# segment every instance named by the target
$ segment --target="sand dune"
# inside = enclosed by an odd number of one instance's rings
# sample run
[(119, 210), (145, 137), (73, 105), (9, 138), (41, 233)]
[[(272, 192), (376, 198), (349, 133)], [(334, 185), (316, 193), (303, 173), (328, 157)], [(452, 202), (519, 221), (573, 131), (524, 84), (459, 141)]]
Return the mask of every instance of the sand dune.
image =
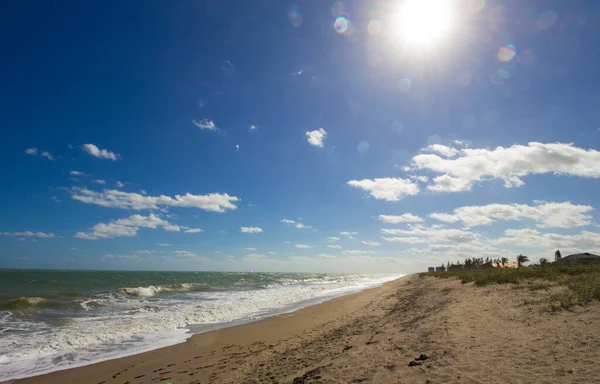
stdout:
[[(18, 381), (22, 383), (82, 383), (123, 384), (168, 382), (177, 383), (481, 383), (600, 383), (600, 304), (596, 303), (572, 311), (550, 312), (542, 305), (545, 291), (516, 290), (509, 285), (478, 288), (452, 280), (424, 278), (412, 275), (376, 288), (259, 322), (194, 336), (186, 343), (142, 354)], [(408, 364), (423, 353), (427, 358), (412, 365)]]

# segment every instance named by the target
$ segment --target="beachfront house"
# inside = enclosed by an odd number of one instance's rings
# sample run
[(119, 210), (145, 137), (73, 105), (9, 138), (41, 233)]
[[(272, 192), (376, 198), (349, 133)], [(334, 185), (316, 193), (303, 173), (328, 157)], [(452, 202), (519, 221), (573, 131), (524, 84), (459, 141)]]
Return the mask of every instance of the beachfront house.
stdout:
[(600, 256), (586, 252), (584, 253), (572, 254), (562, 258), (556, 261), (560, 263), (577, 261), (578, 262), (600, 262)]

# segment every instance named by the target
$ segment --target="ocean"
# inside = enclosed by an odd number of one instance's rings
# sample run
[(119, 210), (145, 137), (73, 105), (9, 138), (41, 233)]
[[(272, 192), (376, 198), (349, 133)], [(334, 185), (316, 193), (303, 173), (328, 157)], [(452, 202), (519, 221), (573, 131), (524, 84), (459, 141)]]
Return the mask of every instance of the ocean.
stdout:
[(0, 270), (0, 381), (31, 376), (129, 355), (183, 342), (192, 334), (258, 320), (272, 315), (291, 311), (336, 297), (379, 285), (401, 275), (281, 273), (171, 272), (27, 270)]

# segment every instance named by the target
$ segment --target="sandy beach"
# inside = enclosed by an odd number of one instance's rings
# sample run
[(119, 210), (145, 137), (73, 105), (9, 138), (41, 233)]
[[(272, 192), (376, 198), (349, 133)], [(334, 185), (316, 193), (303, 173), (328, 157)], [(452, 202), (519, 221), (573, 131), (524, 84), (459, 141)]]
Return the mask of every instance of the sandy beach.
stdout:
[[(546, 291), (516, 290), (509, 285), (479, 288), (453, 280), (438, 279), (411, 275), (375, 288), (258, 322), (192, 336), (187, 342), (141, 354), (15, 381), (20, 384), (41, 383), (68, 383), (123, 384), (168, 382), (173, 383), (495, 383), (600, 383), (600, 367), (596, 364), (600, 357), (600, 304), (595, 303), (569, 311), (551, 312), (542, 304)], [(422, 354), (428, 358), (408, 365)]]

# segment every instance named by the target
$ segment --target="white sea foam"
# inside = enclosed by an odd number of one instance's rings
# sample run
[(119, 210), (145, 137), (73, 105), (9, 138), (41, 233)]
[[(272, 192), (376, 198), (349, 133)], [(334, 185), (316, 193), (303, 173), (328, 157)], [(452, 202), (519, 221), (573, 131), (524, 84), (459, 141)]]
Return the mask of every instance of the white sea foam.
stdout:
[[(381, 284), (399, 276), (374, 277), (356, 276), (346, 276), (328, 279), (300, 280), (284, 280), (265, 289), (243, 291), (189, 292), (191, 285), (182, 285), (165, 287), (155, 286), (120, 289), (120, 295), (107, 297), (100, 310), (92, 315), (73, 317), (68, 323), (50, 328), (46, 325), (18, 323), (28, 330), (25, 338), (21, 332), (6, 331), (1, 333), (0, 360), (0, 381), (31, 376), (133, 354), (182, 342), (189, 336), (189, 328), (200, 330), (197, 325), (213, 327), (230, 322), (244, 322), (258, 319), (271, 315), (290, 311), (334, 297)], [(166, 289), (180, 293), (175, 296), (154, 296)], [(3, 324), (11, 321), (10, 317), (0, 317), (0, 329), (4, 329)], [(92, 299), (81, 303), (82, 307), (89, 309)], [(123, 293), (136, 299), (123, 298)]]

